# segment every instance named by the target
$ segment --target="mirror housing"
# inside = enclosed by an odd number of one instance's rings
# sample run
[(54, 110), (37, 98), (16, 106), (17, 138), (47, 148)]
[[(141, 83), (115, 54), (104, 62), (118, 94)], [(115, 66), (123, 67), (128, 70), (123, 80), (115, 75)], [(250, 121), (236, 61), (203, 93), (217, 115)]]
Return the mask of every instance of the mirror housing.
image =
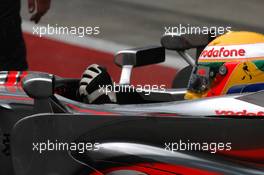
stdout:
[(30, 74), (23, 78), (22, 82), (22, 86), (24, 90), (28, 96), (34, 99), (47, 99), (52, 96), (53, 96), (54, 92), (54, 76), (50, 74), (42, 73), (37, 73), (35, 74)]
[(194, 48), (203, 48), (207, 46), (214, 38), (209, 35), (197, 34), (186, 34), (184, 35), (163, 35), (161, 39), (161, 45), (167, 49), (170, 50), (182, 51)]
[(120, 67), (126, 66), (127, 65), (131, 66), (136, 67), (154, 64), (164, 62), (165, 60), (165, 48), (158, 46), (150, 46), (148, 47), (138, 48), (125, 50), (118, 52), (115, 57), (115, 64), (116, 64)]
[(165, 49), (164, 47), (156, 46), (151, 46), (149, 47), (138, 48), (132, 49), (124, 50), (117, 53), (115, 57), (115, 64), (122, 68), (121, 79), (120, 77), (120, 82), (119, 82), (121, 85), (130, 84), (130, 80), (132, 72), (133, 67), (136, 67), (160, 63), (165, 61)]
[(161, 45), (167, 49), (169, 50), (173, 50), (177, 51), (180, 56), (190, 65), (194, 67), (196, 64), (196, 59), (192, 58), (187, 52), (184, 52), (189, 49), (196, 48), (197, 50), (196, 54), (196, 58), (198, 58), (203, 49), (215, 38), (210, 35), (212, 34), (206, 35), (202, 34), (198, 35), (194, 34), (176, 35), (177, 34), (173, 35), (163, 35), (161, 39)]

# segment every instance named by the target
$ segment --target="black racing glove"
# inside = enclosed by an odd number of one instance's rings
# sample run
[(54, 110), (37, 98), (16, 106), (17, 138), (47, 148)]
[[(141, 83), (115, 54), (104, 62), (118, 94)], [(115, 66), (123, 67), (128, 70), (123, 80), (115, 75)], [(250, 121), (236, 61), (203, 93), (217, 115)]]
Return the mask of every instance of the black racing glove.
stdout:
[(81, 98), (84, 103), (93, 104), (116, 103), (116, 94), (112, 91), (113, 87), (114, 89), (112, 80), (109, 74), (106, 69), (96, 64), (92, 64), (85, 70), (82, 76), (82, 78), (80, 82), (79, 89), (78, 91)]

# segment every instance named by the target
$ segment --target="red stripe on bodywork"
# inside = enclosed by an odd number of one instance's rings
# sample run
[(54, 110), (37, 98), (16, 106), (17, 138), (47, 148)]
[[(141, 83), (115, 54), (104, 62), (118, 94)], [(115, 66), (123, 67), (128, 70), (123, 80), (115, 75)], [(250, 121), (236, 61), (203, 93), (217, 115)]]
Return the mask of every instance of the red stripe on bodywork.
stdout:
[(91, 175), (104, 175), (104, 174), (97, 171), (95, 171), (91, 173), (88, 174)]
[(18, 71), (9, 71), (8, 73), (7, 80), (5, 84), (7, 86), (12, 86), (16, 84), (17, 82), (17, 77)]
[(25, 72), (25, 71), (21, 73), (20, 77), (20, 81), (18, 83), (19, 86), (21, 86), (22, 80), (28, 73), (29, 72)]
[(235, 150), (225, 151), (221, 151), (220, 154), (223, 154), (227, 156), (234, 157), (247, 160), (248, 162), (248, 160), (255, 161), (262, 161), (260, 162), (264, 161), (264, 148), (262, 148), (260, 149), (244, 150)]
[(67, 104), (68, 107), (72, 108), (72, 109), (82, 113), (88, 113), (96, 115), (117, 115), (114, 113), (103, 111), (99, 111), (88, 109), (86, 109), (80, 108), (72, 104)]
[(11, 96), (0, 96), (0, 100), (13, 100), (26, 101), (30, 101), (34, 99), (27, 97), (25, 97)]
[(6, 88), (6, 90), (12, 93), (16, 93), (18, 91), (23, 91), (22, 87), (21, 86), (22, 79), (29, 73), (25, 72), (11, 71), (9, 72), (8, 72), (6, 81), (4, 85)]
[(180, 165), (174, 165), (158, 163), (141, 163), (143, 164), (138, 164), (131, 166), (124, 166), (111, 168), (106, 170), (102, 171), (104, 174), (109, 173), (120, 170), (132, 170), (144, 173), (150, 175), (170, 175), (174, 174), (189, 175), (220, 175), (220, 173), (208, 171), (206, 170)]
[(6, 85), (6, 89), (7, 91), (12, 93), (16, 93), (18, 89), (17, 88), (16, 86), (12, 85)]

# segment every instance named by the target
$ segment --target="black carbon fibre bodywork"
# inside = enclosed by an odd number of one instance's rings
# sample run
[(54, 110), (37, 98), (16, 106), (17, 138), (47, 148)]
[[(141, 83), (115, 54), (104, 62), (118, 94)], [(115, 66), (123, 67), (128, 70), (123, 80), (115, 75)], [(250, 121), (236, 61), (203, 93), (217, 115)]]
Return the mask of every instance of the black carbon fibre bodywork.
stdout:
[[(230, 156), (226, 156), (219, 154), (211, 154), (207, 152), (194, 151), (172, 151), (166, 150), (165, 143), (188, 139), (191, 142), (224, 142), (232, 142), (232, 151), (239, 150), (255, 150), (262, 149), (264, 145), (261, 132), (264, 128), (264, 120), (253, 119), (249, 121), (243, 120), (200, 117), (167, 117), (135, 116), (110, 116), (106, 117), (102, 116), (72, 115), (35, 115), (22, 120), (16, 124), (12, 134), (12, 152), (16, 159), (12, 159), (17, 175), (34, 174), (48, 174), (52, 172), (58, 174), (70, 174), (82, 170), (96, 169), (102, 171), (109, 168), (112, 161), (112, 167), (124, 165), (135, 165), (145, 163), (160, 163), (170, 165), (185, 166), (219, 174), (261, 174), (263, 170), (259, 164), (263, 164), (263, 159), (253, 162), (240, 157)], [(81, 153), (74, 151), (46, 151), (41, 154), (32, 150), (32, 143), (43, 143), (48, 141), (66, 143), (93, 143), (97, 142), (101, 144), (100, 149)], [(45, 167), (42, 172), (38, 172), (41, 167)], [(177, 173), (177, 169), (172, 173)]]

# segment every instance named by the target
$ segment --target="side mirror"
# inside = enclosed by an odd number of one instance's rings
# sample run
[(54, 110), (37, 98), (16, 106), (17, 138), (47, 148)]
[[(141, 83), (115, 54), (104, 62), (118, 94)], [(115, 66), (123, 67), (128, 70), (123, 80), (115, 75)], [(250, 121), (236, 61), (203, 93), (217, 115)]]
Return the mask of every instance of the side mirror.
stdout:
[(22, 82), (22, 86), (24, 90), (28, 96), (34, 99), (46, 99), (50, 97), (54, 94), (54, 76), (49, 74), (42, 73), (39, 73), (35, 74), (30, 74), (23, 78)]
[(152, 46), (150, 47), (138, 48), (126, 50), (121, 51), (116, 54), (115, 59), (115, 64), (122, 68), (122, 71), (120, 80), (120, 84), (130, 84), (130, 79), (133, 67), (136, 67), (160, 63), (165, 61), (165, 48), (158, 46)]
[(211, 40), (212, 40), (210, 36), (208, 35), (202, 35), (204, 34), (198, 35), (191, 34), (187, 35), (166, 35), (162, 36), (161, 41), (161, 45), (167, 49), (170, 50), (182, 51), (187, 50), (193, 48), (206, 47)]
[(30, 74), (23, 78), (22, 82), (22, 86), (24, 90), (28, 96), (34, 99), (34, 113), (48, 113), (53, 112), (51, 105), (50, 96), (51, 98), (54, 94), (54, 79), (55, 79), (53, 75), (42, 73), (36, 73), (34, 74)]
[(136, 67), (148, 65), (153, 64), (160, 63), (165, 61), (165, 48), (158, 46), (151, 46), (149, 47), (138, 48), (132, 49), (124, 50), (117, 53), (115, 57), (115, 62), (118, 66), (122, 67), (126, 65), (130, 65), (134, 67)]
[(195, 59), (193, 59), (188, 53), (184, 52), (189, 49), (196, 48), (197, 50), (196, 57), (198, 58), (201, 52), (201, 51), (215, 38), (210, 35), (212, 34), (206, 35), (200, 34), (187, 34), (183, 35), (166, 35), (162, 36), (161, 41), (161, 45), (167, 49), (170, 50), (174, 50), (178, 52), (180, 56), (182, 56), (187, 63), (192, 66), (195, 66)]

